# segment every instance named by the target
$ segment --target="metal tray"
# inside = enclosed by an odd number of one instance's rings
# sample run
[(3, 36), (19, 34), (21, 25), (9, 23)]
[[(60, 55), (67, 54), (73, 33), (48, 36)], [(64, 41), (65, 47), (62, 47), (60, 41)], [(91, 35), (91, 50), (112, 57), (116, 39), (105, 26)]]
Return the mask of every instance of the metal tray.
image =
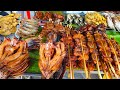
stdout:
[[(25, 73), (23, 75), (15, 77), (16, 78), (8, 78), (11, 79), (41, 79), (41, 74)], [(80, 70), (75, 70), (74, 73), (75, 79), (85, 79), (85, 75), (84, 71)], [(91, 79), (99, 79), (98, 74), (98, 72), (96, 71), (92, 71), (90, 72), (91, 76)], [(69, 79), (68, 76), (69, 71), (67, 69), (63, 77), (63, 79)], [(104, 74), (101, 70), (101, 74), (103, 75)]]

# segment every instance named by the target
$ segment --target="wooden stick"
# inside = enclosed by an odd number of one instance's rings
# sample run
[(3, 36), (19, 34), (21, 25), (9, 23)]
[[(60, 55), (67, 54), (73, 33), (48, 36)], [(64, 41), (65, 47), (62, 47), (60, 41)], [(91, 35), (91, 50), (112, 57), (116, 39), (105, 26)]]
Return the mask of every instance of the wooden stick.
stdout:
[(118, 79), (118, 76), (115, 71), (111, 63), (109, 61), (108, 64), (109, 64), (112, 71), (117, 79)]
[[(107, 39), (107, 40), (111, 47), (111, 49), (113, 52), (115, 56), (117, 63), (119, 71), (120, 71), (120, 66), (119, 61), (117, 56), (116, 51), (113, 46), (113, 45), (109, 39)], [(107, 37), (106, 33), (105, 35), (104, 33), (105, 37)]]
[(102, 66), (104, 74), (103, 78), (105, 75), (106, 79), (110, 79), (109, 78), (105, 69), (104, 66), (105, 63), (101, 61)]
[(84, 69), (86, 77), (87, 80), (89, 76), (88, 74), (87, 65), (86, 67), (86, 62), (87, 61), (83, 60), (84, 64)]
[(74, 79), (74, 74), (72, 62), (70, 59), (70, 45), (68, 45), (68, 51), (70, 63), (70, 79)]
[(100, 72), (99, 64), (98, 60), (96, 60), (97, 62), (96, 67), (97, 65), (98, 75), (101, 80), (102, 78), (102, 76)]
[(110, 67), (108, 63), (106, 63), (107, 67), (108, 67), (110, 76), (111, 78), (109, 79), (111, 79), (113, 74)]

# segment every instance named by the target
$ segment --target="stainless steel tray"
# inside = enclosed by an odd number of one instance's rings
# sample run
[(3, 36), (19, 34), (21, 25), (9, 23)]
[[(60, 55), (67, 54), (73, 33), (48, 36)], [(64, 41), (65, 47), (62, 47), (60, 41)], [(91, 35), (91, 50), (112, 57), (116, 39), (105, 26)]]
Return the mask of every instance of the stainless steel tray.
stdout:
[[(26, 73), (22, 75), (14, 78), (8, 78), (11, 79), (41, 79), (41, 74), (34, 74), (30, 73)], [(85, 79), (85, 76), (84, 71), (80, 70), (75, 70), (74, 73), (75, 79)], [(91, 71), (90, 75), (91, 73), (91, 79), (99, 79), (98, 74), (98, 72), (96, 71)], [(69, 71), (67, 70), (64, 75), (63, 79), (69, 79), (68, 76)], [(104, 74), (101, 70), (101, 74), (103, 75)]]

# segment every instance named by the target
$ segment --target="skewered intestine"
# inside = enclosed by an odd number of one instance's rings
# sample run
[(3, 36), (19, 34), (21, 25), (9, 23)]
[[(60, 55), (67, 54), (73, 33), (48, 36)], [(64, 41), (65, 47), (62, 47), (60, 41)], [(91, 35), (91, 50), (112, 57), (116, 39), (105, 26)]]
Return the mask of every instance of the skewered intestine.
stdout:
[[(95, 40), (94, 41), (93, 32), (87, 32), (86, 35), (87, 36), (87, 44), (90, 51), (90, 56), (92, 60), (91, 60), (91, 63), (90, 64), (92, 64), (93, 67), (95, 63), (98, 71), (98, 74), (101, 80), (102, 79), (102, 77), (100, 73), (100, 65), (101, 63), (100, 63), (99, 53), (98, 53), (97, 45), (96, 45)], [(94, 68), (94, 67), (93, 68)], [(94, 70), (94, 69), (93, 69)]]
[(76, 34), (72, 37), (76, 40), (75, 41), (77, 46), (75, 47), (74, 51), (74, 55), (78, 57), (79, 57), (78, 60), (83, 61), (84, 65), (85, 72), (86, 76), (87, 79), (88, 77), (88, 70), (86, 64), (86, 62), (89, 58), (89, 49), (87, 48), (86, 41), (85, 37), (80, 33)]

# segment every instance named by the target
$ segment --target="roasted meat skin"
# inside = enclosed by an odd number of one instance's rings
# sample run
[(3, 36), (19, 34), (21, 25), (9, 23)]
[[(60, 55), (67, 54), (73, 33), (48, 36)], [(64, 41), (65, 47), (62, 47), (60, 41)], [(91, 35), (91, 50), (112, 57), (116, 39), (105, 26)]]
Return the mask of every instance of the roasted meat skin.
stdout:
[[(0, 76), (1, 80), (2, 78), (6, 79), (10, 77), (17, 76), (22, 74), (26, 71), (29, 66), (29, 62), (30, 64), (29, 60), (28, 47), (26, 42), (21, 40), (19, 40), (15, 38), (11, 39), (4, 39), (4, 40), (0, 46), (3, 48), (3, 52), (5, 53), (1, 53), (0, 64), (0, 72), (1, 78)], [(5, 43), (7, 42), (7, 44), (3, 44)]]
[(51, 78), (51, 77), (55, 72), (59, 70), (62, 64), (62, 62), (66, 54), (65, 49), (65, 47), (63, 43), (61, 42), (56, 43), (56, 45), (55, 45), (52, 43), (51, 43), (47, 42), (49, 43), (44, 43), (39, 46), (41, 47), (39, 51), (40, 53), (39, 66), (43, 76), (47, 79)]

